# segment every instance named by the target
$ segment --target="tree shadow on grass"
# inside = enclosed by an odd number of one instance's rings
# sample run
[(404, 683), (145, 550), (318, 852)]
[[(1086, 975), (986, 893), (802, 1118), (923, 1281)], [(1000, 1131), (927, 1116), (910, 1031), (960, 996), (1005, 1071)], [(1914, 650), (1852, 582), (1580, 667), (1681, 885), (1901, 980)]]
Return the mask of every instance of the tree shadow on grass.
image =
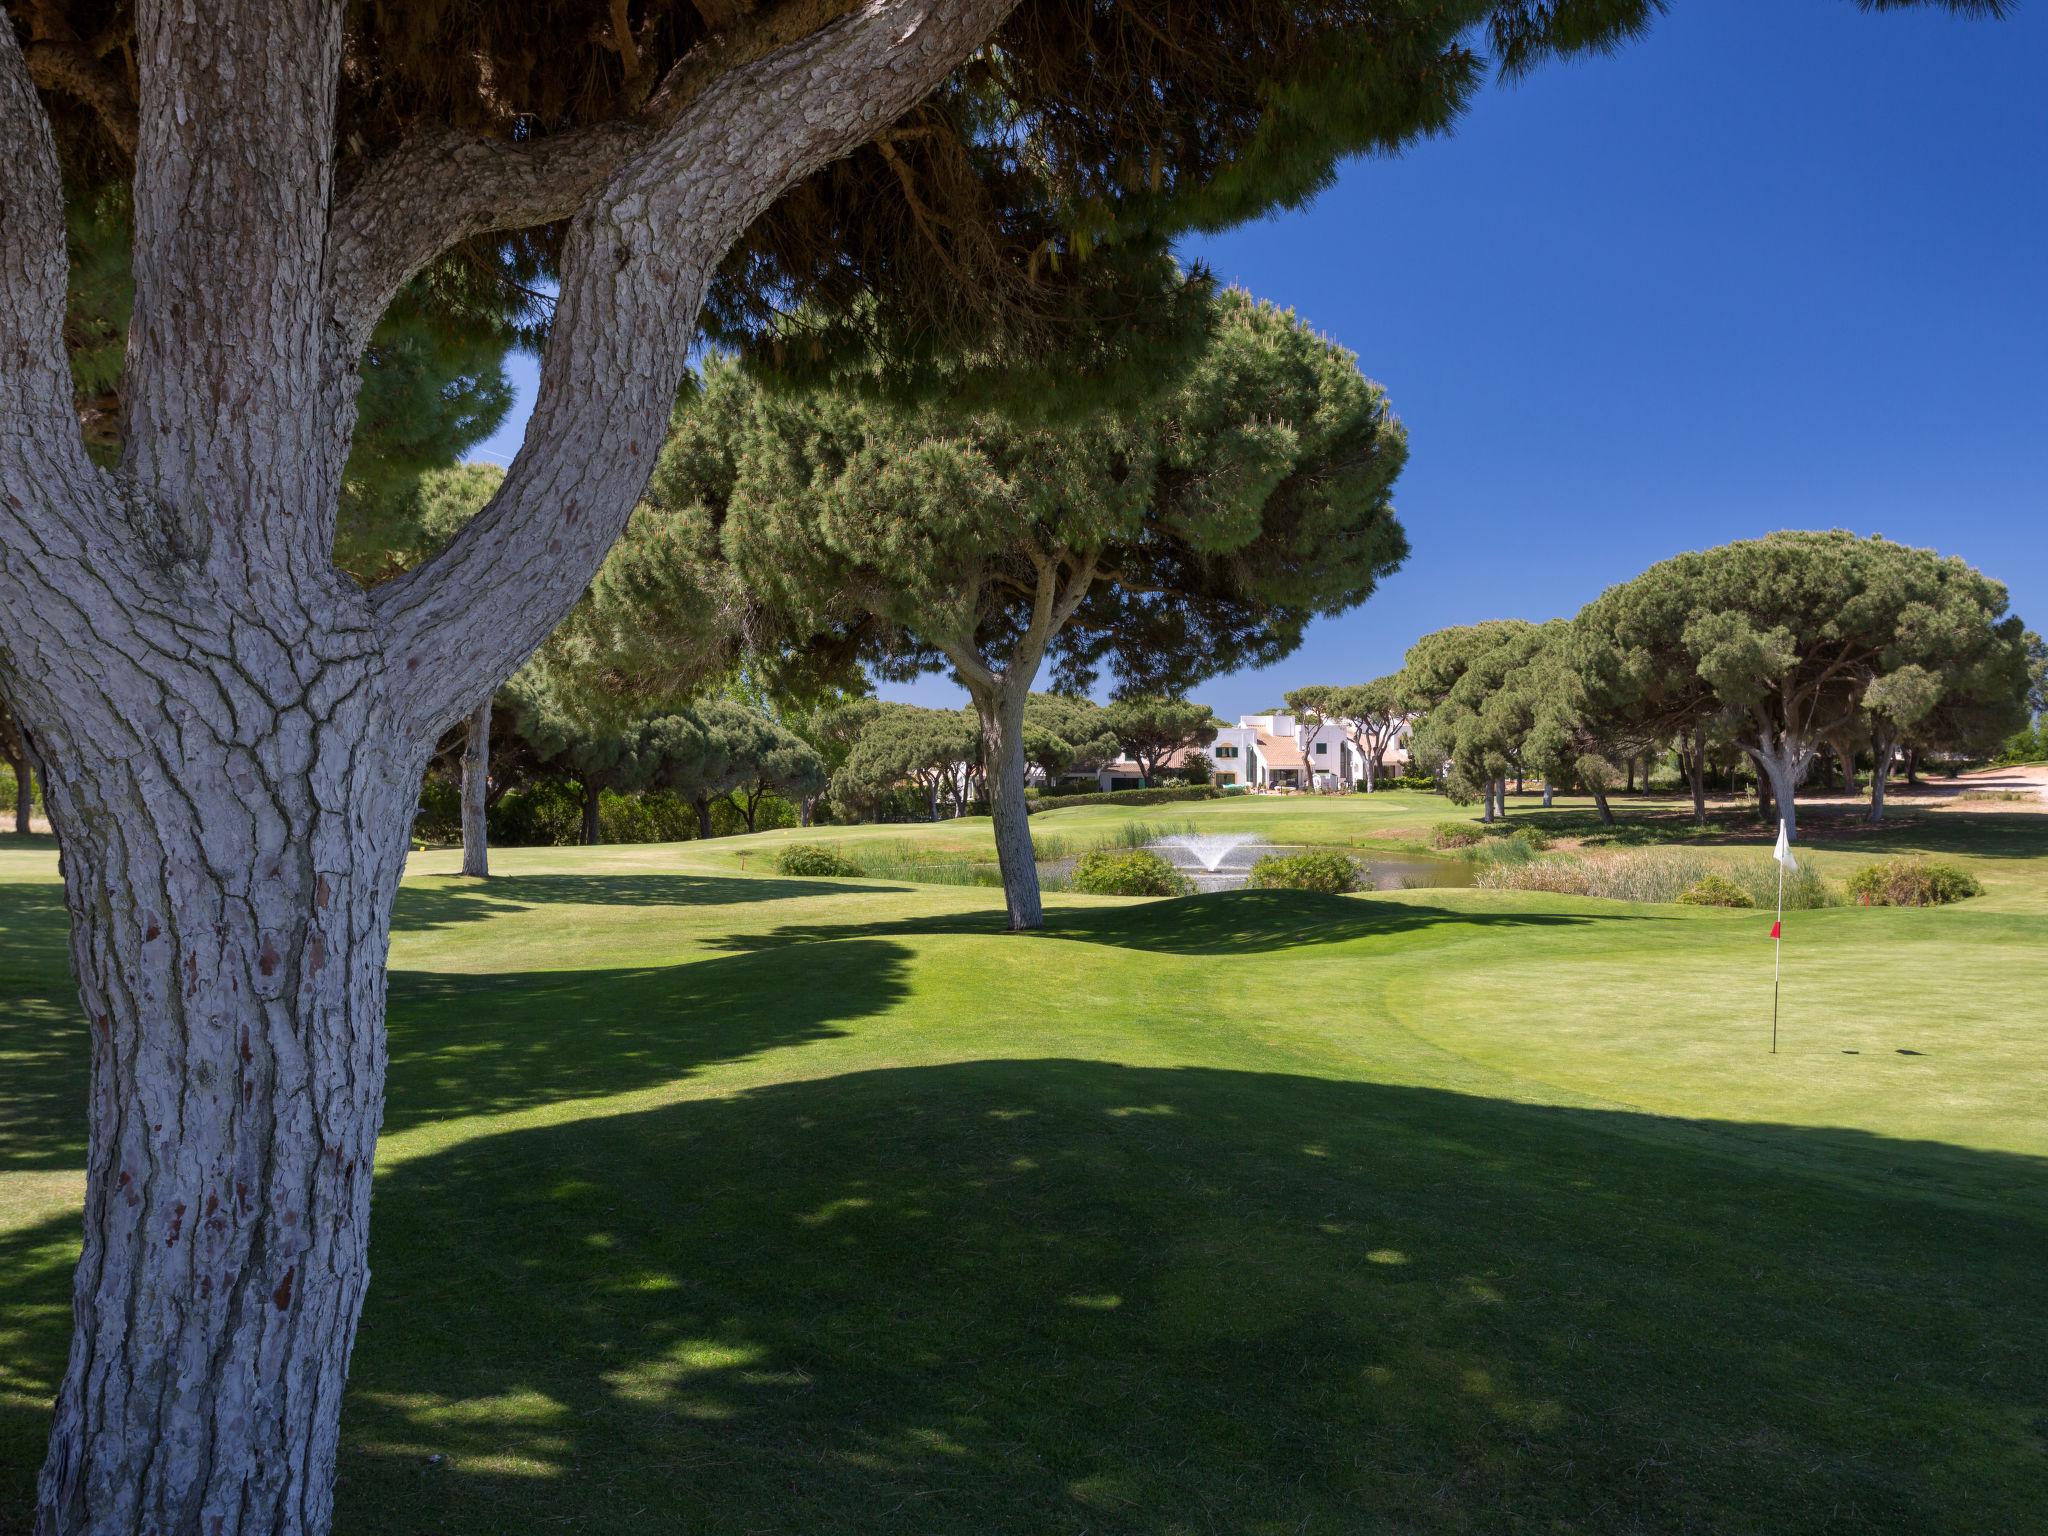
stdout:
[(713, 942), (728, 949), (751, 951), (854, 938), (945, 934), (1006, 936), (1021, 942), (1050, 937), (1152, 952), (1195, 955), (1223, 955), (1265, 953), (1409, 933), (1440, 926), (1557, 928), (1612, 922), (1668, 922), (1674, 919), (1617, 907), (1612, 914), (1447, 909), (1419, 903), (1295, 891), (1240, 890), (1122, 905), (1048, 908), (1043, 929), (1031, 934), (1008, 936), (1001, 909), (836, 924), (811, 922), (728, 936)]
[[(693, 1074), (706, 1066), (824, 1037), (839, 1022), (885, 1011), (902, 997), (907, 956), (900, 946), (879, 940), (834, 946), (805, 965), (800, 987), (773, 955), (725, 955), (669, 966), (469, 975), (398, 970), (390, 973), (387, 1130), (460, 1115), (501, 1112), (559, 1100), (637, 1090)], [(68, 921), (59, 886), (39, 884), (0, 884), (0, 1170), (76, 1169), (84, 1163), (90, 1056), (65, 945)], [(799, 882), (735, 880), (690, 883), (721, 888), (782, 885), (812, 896), (830, 892)]]
[(549, 905), (660, 907), (713, 907), (840, 895), (874, 895), (901, 892), (905, 887), (754, 876), (622, 875), (505, 875), (477, 881), (453, 876), (417, 877), (402, 884), (394, 907), (393, 930), (398, 933), (438, 929)]
[(799, 984), (779, 957), (769, 953), (725, 955), (662, 967), (477, 975), (394, 971), (391, 979), (386, 1131), (462, 1116), (502, 1112), (553, 1102), (633, 1091), (691, 1076), (707, 1067), (829, 1037), (838, 1022), (884, 1013), (903, 999), (909, 953), (899, 945), (869, 939), (833, 946), (806, 961)]
[(68, 915), (61, 886), (52, 883), (0, 882), (0, 1169), (51, 1169), (83, 1166), (89, 1056), (68, 955)]
[[(370, 1294), (348, 1401), (337, 1529), (391, 1534), (536, 1530), (860, 1533), (992, 1532), (2009, 1531), (2031, 1528), (2048, 1488), (2040, 1419), (2048, 1395), (2048, 1219), (1929, 1194), (1928, 1182), (2038, 1189), (2043, 1161), (1779, 1126), (1725, 1126), (1268, 1074), (1037, 1060), (879, 1070), (481, 1139), (390, 1169), (377, 1188)], [(11, 1368), (0, 1497), (26, 1498), (40, 1425), (18, 1389), (46, 1390), (62, 1363), (62, 1276), (51, 1225), (0, 1242), (0, 1312)], [(1940, 1171), (1915, 1192), (1891, 1186), (1901, 1162)]]

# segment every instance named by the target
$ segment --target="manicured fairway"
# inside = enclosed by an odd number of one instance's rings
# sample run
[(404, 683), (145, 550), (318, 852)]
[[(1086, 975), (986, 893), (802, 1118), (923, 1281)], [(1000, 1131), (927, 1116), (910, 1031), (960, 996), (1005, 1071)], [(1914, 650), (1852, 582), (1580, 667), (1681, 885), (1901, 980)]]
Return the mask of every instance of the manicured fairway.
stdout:
[[(1156, 904), (1054, 897), (1047, 934), (1003, 935), (995, 891), (765, 874), (782, 834), (673, 847), (499, 852), (488, 885), (449, 877), (450, 855), (423, 856), (401, 899), (392, 984), (390, 1093), (366, 1312), (347, 1412), (338, 1530), (352, 1532), (1740, 1532), (2036, 1530), (2048, 1491), (2048, 816), (1941, 814), (1814, 854), (1832, 874), (1877, 851), (1942, 846), (1987, 879), (1982, 900), (1937, 913), (1830, 909), (1789, 920), (1782, 1053), (1770, 1057), (1767, 916), (1479, 891), (1416, 891), (1371, 899), (1246, 892)], [(63, 1363), (86, 1084), (51, 851), (0, 855), (0, 1532), (24, 1531), (49, 1390)], [(1389, 797), (1155, 807), (1137, 814), (1308, 842), (1414, 846), (1443, 802)], [(1042, 821), (1107, 828), (1123, 813), (1080, 807)], [(900, 834), (975, 842), (973, 824)]]

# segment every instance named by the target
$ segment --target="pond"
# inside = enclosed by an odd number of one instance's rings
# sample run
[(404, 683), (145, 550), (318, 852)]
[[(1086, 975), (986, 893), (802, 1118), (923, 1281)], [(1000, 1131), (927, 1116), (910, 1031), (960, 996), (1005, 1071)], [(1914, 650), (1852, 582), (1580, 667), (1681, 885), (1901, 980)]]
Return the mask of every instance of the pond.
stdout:
[[(1150, 847), (1167, 859), (1203, 893), (1243, 888), (1255, 863), (1263, 857), (1308, 852), (1311, 845), (1277, 845), (1243, 834), (1199, 837), (1180, 835), (1160, 839)], [(1372, 856), (1341, 848), (1361, 867), (1366, 887), (1376, 890), (1470, 886), (1474, 881), (1475, 868), (1469, 861), (1418, 856)]]

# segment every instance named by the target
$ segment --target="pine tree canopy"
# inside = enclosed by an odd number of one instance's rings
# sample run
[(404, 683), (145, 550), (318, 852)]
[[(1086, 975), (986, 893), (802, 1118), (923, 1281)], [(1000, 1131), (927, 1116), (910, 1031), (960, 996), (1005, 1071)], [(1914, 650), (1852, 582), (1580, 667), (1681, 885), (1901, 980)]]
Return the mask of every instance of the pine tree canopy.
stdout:
[(649, 491), (653, 506), (694, 529), (678, 543), (700, 566), (694, 583), (748, 605), (750, 629), (867, 661), (888, 675), (949, 661), (969, 682), (987, 671), (1011, 677), (1023, 651), (1050, 655), (1065, 686), (1088, 683), (1105, 663), (1127, 691), (1161, 692), (1222, 670), (1269, 661), (1292, 650), (1311, 618), (1359, 604), (1407, 552), (1390, 500), (1406, 440), (1381, 391), (1359, 374), (1355, 359), (1286, 313), (1233, 292), (1210, 297), (1210, 340), (1179, 387), (1085, 419), (1026, 426), (999, 412), (963, 413), (934, 404), (903, 410), (836, 391), (796, 394), (760, 389), (744, 370), (717, 362), (680, 416)]
[[(1666, 0), (1231, 0), (1194, 8), (1153, 0), (1022, 0), (990, 41), (926, 100), (784, 194), (729, 255), (703, 314), (708, 337), (732, 348), (769, 344), (784, 367), (801, 370), (851, 357), (926, 358), (967, 338), (1016, 358), (1083, 347), (1113, 363), (1130, 290), (1156, 291), (1168, 241), (1303, 201), (1327, 184), (1340, 156), (1397, 148), (1449, 127), (1491, 71), (1521, 73), (1548, 57), (1612, 47), (1646, 28)], [(363, 0), (346, 8), (337, 183), (340, 198), (397, 152), (430, 154), (479, 140), (561, 159), (670, 115), (720, 73), (858, 9), (855, 0), (501, 0)], [(134, 13), (125, 0), (8, 0), (77, 187), (96, 188), (127, 177), (135, 139)], [(478, 217), (474, 250), (530, 225), (510, 206)], [(1866, 10), (1922, 2), (1965, 13), (1997, 14), (2000, 0), (1857, 0)], [(801, 307), (805, 334), (791, 336), (787, 317)]]

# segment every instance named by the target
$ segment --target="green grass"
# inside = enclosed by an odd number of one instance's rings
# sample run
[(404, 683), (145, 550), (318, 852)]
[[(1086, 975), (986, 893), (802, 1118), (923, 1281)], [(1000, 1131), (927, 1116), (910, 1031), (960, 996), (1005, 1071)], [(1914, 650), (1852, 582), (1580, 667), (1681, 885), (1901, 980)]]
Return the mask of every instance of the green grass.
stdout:
[[(995, 892), (897, 880), (799, 881), (766, 872), (784, 840), (906, 841), (965, 857), (985, 847), (986, 824), (797, 831), (671, 847), (498, 852), (489, 884), (452, 877), (453, 855), (423, 856), (401, 895), (393, 957), (390, 1090), (366, 1308), (346, 1414), (337, 1529), (347, 1532), (1545, 1532), (2025, 1531), (2048, 1499), (2048, 897), (2048, 816), (1931, 812), (1875, 834), (1815, 825), (1808, 854), (1835, 878), (1880, 853), (1939, 852), (1985, 880), (1985, 897), (1934, 911), (1838, 908), (1788, 917), (1781, 1054), (1769, 1056), (1769, 915), (1470, 889), (1349, 898), (1260, 891), (1151, 903), (1054, 896), (1045, 935), (1005, 936)], [(62, 1360), (87, 1086), (50, 849), (0, 855), (0, 1532), (20, 1531)], [(1446, 808), (1427, 795), (1176, 804), (1171, 820), (1313, 845), (1413, 850)], [(1033, 822), (1081, 847), (1155, 814), (1086, 806)], [(1541, 824), (1567, 840), (1585, 831), (1582, 808), (1560, 807)], [(1730, 823), (1719, 844), (1768, 843)]]

